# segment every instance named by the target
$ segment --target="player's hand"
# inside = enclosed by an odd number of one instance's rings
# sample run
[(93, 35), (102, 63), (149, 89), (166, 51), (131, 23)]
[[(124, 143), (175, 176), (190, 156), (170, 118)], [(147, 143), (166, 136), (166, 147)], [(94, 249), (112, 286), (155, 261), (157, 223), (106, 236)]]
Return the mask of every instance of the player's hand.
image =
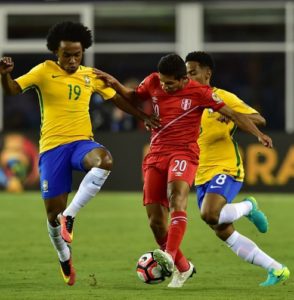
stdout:
[(231, 120), (230, 118), (224, 115), (220, 114), (221, 115), (217, 118), (217, 122), (218, 120), (219, 122), (228, 124)]
[(11, 57), (2, 57), (0, 60), (0, 74), (3, 75), (10, 73), (11, 73), (14, 67), (14, 63)]
[(106, 83), (107, 86), (111, 87), (115, 87), (116, 84), (118, 84), (118, 80), (109, 74), (98, 69), (94, 68), (93, 67), (93, 72), (96, 76), (98, 78), (102, 80)]
[(259, 142), (263, 144), (265, 147), (269, 148), (273, 148), (273, 144), (272, 139), (268, 136), (264, 134), (259, 137), (258, 138)]
[(160, 120), (160, 119), (157, 115), (153, 114), (151, 115), (146, 117), (146, 119), (144, 121), (145, 128), (149, 131), (152, 129), (155, 129), (161, 127)]

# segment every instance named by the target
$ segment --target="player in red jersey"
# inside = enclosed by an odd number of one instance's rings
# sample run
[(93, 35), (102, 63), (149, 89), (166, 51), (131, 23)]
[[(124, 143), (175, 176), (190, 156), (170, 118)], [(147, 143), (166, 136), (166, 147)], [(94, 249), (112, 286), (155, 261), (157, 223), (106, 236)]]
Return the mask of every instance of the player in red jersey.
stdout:
[[(183, 286), (184, 282), (196, 272), (192, 263), (187, 260), (179, 248), (185, 233), (187, 222), (187, 215), (186, 211), (188, 196), (198, 165), (199, 149), (196, 142), (199, 132), (202, 113), (206, 107), (220, 112), (233, 120), (242, 129), (256, 136), (266, 147), (272, 147), (271, 139), (260, 131), (247, 116), (236, 112), (227, 107), (220, 98), (213, 94), (211, 88), (190, 80), (187, 77), (185, 62), (177, 54), (170, 54), (161, 58), (158, 65), (158, 73), (153, 73), (144, 79), (140, 85), (135, 90), (127, 88), (110, 75), (97, 71), (97, 75), (101, 77), (119, 93), (130, 101), (137, 102), (141, 100), (152, 101), (154, 112), (160, 120), (161, 127), (151, 130), (150, 150), (143, 162), (144, 182), (144, 202), (152, 231), (157, 242), (161, 249), (155, 249), (154, 254), (155, 259), (162, 266), (166, 276), (170, 276), (176, 267), (172, 280), (168, 286), (174, 288)], [(169, 214), (171, 219), (169, 224)]]

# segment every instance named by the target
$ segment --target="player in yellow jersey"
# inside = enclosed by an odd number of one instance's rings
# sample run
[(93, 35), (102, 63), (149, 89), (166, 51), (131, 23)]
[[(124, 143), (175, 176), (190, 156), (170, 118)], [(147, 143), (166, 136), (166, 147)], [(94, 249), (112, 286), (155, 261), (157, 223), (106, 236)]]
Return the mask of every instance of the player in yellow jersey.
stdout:
[[(101, 188), (108, 176), (112, 167), (112, 158), (110, 152), (102, 145), (94, 141), (89, 113), (89, 106), (90, 98), (93, 93), (98, 93), (106, 100), (112, 100), (116, 106), (146, 122), (152, 127), (157, 127), (157, 121), (137, 109), (118, 95), (115, 90), (105, 85), (104, 81), (97, 79), (92, 68), (81, 65), (84, 51), (91, 46), (92, 42), (91, 30), (79, 23), (63, 22), (55, 25), (50, 29), (47, 38), (47, 48), (57, 56), (57, 61), (47, 60), (38, 65), (22, 76), (13, 80), (10, 74), (15, 66), (11, 57), (1, 57), (0, 64), (1, 81), (5, 92), (10, 95), (14, 95), (24, 92), (28, 89), (32, 88), (36, 90), (39, 97), (41, 116), (40, 156), (39, 165), (41, 188), (47, 214), (47, 223), (50, 239), (58, 254), (62, 273), (65, 281), (68, 285), (73, 285), (75, 281), (75, 271), (72, 265), (72, 258), (70, 249), (68, 245), (73, 239), (73, 223), (78, 211), (90, 201)], [(72, 177), (72, 170), (79, 170), (87, 173), (80, 185), (78, 190), (69, 206), (67, 207), (68, 195), (71, 191)]]
[[(213, 229), (218, 237), (222, 240), (242, 259), (248, 262), (262, 267), (268, 271), (268, 276), (266, 281), (260, 284), (262, 286), (270, 286), (288, 279), (290, 274), (288, 268), (275, 260), (262, 251), (255, 243), (236, 231), (232, 223), (245, 215), (257, 228), (261, 232), (266, 232), (268, 227), (268, 222), (266, 217), (263, 212), (259, 210), (256, 200), (252, 197), (248, 197), (239, 203), (231, 203), (242, 187), (244, 176), (244, 170), (242, 161), (236, 141), (232, 138), (237, 126), (231, 121), (225, 118), (220, 114), (209, 109), (205, 109), (201, 122), (201, 132), (198, 141), (200, 149), (200, 159), (195, 181), (198, 203), (202, 219)], [(210, 81), (214, 70), (214, 64), (210, 55), (204, 52), (190, 52), (185, 58), (188, 77), (205, 85), (210, 85)], [(235, 95), (227, 91), (213, 87), (213, 91), (217, 95), (231, 108), (238, 112), (246, 114), (256, 125), (265, 125), (265, 120), (258, 112), (246, 104)]]

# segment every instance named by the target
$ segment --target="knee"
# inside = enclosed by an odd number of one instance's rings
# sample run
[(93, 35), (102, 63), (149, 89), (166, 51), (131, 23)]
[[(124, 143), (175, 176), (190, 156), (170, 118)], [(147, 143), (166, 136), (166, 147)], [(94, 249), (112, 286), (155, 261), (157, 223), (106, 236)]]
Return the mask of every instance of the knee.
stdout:
[(102, 169), (107, 170), (111, 170), (113, 166), (113, 159), (111, 155), (108, 151), (104, 151), (106, 152), (96, 157), (93, 162), (93, 167), (101, 168)]
[(203, 221), (209, 225), (217, 225), (219, 220), (219, 216), (216, 212), (206, 211), (201, 211), (201, 217)]
[(170, 193), (169, 198), (170, 207), (173, 212), (173, 210), (180, 211), (185, 211), (187, 208), (187, 197), (186, 193), (176, 190), (175, 190)]
[(100, 168), (107, 170), (111, 170), (113, 166), (113, 161), (112, 157), (110, 153), (108, 153), (102, 158)]

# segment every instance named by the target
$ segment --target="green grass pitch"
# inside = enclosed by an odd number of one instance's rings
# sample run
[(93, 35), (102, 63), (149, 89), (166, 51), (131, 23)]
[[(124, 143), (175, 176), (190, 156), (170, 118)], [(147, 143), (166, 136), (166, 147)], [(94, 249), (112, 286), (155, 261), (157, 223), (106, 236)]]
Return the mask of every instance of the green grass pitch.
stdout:
[[(90, 299), (111, 299), (142, 300), (172, 299), (227, 300), (294, 299), (294, 195), (272, 194), (260, 194), (256, 195), (262, 208), (268, 216), (270, 223), (270, 231), (265, 234), (258, 233), (254, 226), (245, 218), (236, 223), (237, 230), (256, 242), (258, 246), (274, 258), (288, 266), (293, 275), (285, 284), (267, 288), (258, 287), (259, 283), (265, 280), (267, 274), (263, 269), (244, 262), (226, 247), (200, 219), (193, 192), (190, 196), (188, 212), (189, 222), (185, 238), (181, 247), (185, 254), (197, 266), (197, 275), (188, 281), (182, 289), (167, 289), (168, 280), (158, 285), (146, 285), (138, 280), (135, 270), (136, 261), (144, 252), (155, 249), (156, 245), (150, 231), (144, 209), (141, 204), (141, 193), (109, 192), (101, 192), (80, 212), (75, 223), (75, 238), (72, 245), (74, 263), (77, 273), (77, 282), (72, 288), (64, 284), (60, 272), (56, 254), (51, 245), (47, 234), (44, 204), (38, 192), (19, 194), (0, 193), (0, 299), (58, 300), (63, 299), (77, 300)], [(241, 194), (237, 200), (243, 199)]]

